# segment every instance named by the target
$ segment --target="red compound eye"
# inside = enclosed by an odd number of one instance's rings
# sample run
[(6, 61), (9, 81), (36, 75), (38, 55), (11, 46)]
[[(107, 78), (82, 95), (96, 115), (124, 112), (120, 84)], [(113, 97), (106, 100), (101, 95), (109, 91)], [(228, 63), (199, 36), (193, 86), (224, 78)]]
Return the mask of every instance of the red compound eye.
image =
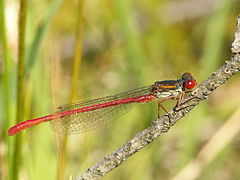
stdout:
[(193, 89), (197, 84), (198, 83), (194, 80), (187, 80), (185, 83), (185, 87), (188, 89)]

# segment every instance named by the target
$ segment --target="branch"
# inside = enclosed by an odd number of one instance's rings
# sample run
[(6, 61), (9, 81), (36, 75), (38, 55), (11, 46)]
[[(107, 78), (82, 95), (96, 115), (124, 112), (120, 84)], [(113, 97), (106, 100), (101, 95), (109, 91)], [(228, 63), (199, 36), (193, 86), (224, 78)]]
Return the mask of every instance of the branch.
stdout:
[(224, 65), (223, 65), (215, 72), (205, 81), (200, 84), (191, 94), (186, 100), (187, 104), (184, 104), (185, 108), (171, 110), (168, 114), (163, 116), (156, 120), (154, 120), (150, 126), (141, 132), (137, 134), (130, 140), (117, 150), (111, 154), (104, 157), (104, 159), (96, 164), (96, 165), (90, 168), (80, 176), (77, 177), (76, 180), (98, 179), (110, 171), (117, 167), (125, 161), (131, 156), (146, 146), (162, 134), (167, 132), (177, 121), (185, 116), (189, 112), (197, 105), (202, 101), (206, 99), (214, 90), (223, 84), (232, 76), (240, 71), (240, 15), (237, 20), (237, 27), (232, 45), (231, 52), (232, 50), (232, 56), (230, 61), (226, 61)]

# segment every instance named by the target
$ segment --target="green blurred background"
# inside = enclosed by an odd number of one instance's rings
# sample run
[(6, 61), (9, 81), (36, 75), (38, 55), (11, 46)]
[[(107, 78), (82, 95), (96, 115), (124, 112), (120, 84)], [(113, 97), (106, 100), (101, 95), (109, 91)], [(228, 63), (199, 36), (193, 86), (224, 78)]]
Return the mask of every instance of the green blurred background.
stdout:
[[(176, 79), (180, 77), (183, 72), (191, 72), (199, 83), (204, 80), (225, 61), (230, 59), (230, 49), (237, 17), (240, 11), (240, 2), (236, 0), (133, 0), (90, 0), (86, 1), (72, 0), (54, 0), (48, 1), (32, 0), (28, 1), (25, 42), (25, 69), (22, 111), (24, 115), (24, 120), (47, 115), (55, 112), (58, 106), (74, 101), (101, 97), (152, 84), (157, 80)], [(19, 1), (11, 0), (0, 0), (0, 26), (1, 30), (0, 63), (0, 90), (1, 94), (0, 115), (0, 179), (18, 179), (13, 167), (19, 167), (19, 179), (32, 179), (36, 180), (49, 179), (73, 179), (100, 160), (106, 155), (114, 151), (135, 134), (148, 126), (157, 116), (157, 106), (155, 102), (142, 105), (137, 105), (129, 112), (117, 120), (98, 130), (84, 134), (62, 137), (51, 131), (48, 122), (26, 130), (20, 134), (21, 143), (16, 146), (15, 137), (7, 136), (7, 129), (16, 123), (17, 99), (19, 93), (16, 89), (17, 80), (18, 46), (18, 17)], [(240, 143), (239, 136), (240, 126), (239, 94), (240, 86), (238, 74), (226, 84), (217, 89), (212, 95), (172, 128), (167, 134), (163, 135), (140, 152), (136, 154), (119, 167), (106, 175), (103, 179), (113, 180), (198, 179), (240, 179)], [(174, 102), (166, 102), (163, 106), (170, 110)], [(16, 149), (20, 151), (21, 156), (16, 157), (14, 153)], [(19, 159), (20, 164), (15, 164), (15, 159)]]

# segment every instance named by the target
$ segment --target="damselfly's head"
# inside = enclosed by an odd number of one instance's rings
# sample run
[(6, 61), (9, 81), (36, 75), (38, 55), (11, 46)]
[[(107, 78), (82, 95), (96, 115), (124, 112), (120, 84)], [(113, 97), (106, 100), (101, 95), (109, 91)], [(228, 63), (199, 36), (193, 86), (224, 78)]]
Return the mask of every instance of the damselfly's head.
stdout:
[(182, 75), (182, 79), (181, 79), (183, 82), (183, 87), (189, 90), (190, 90), (197, 86), (197, 82), (196, 81), (190, 73), (185, 73)]

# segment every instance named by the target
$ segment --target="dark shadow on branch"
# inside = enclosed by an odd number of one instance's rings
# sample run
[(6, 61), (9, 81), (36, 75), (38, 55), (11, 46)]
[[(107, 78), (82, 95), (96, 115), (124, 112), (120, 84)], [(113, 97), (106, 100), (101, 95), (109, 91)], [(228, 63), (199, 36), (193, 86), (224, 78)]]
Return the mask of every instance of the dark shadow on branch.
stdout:
[(225, 83), (229, 78), (240, 71), (240, 15), (237, 20), (237, 27), (232, 45), (231, 52), (232, 50), (232, 56), (230, 61), (226, 61), (224, 65), (223, 65), (216, 71), (206, 80), (199, 85), (191, 94), (186, 100), (188, 102), (184, 106), (184, 108), (171, 110), (168, 115), (165, 115), (156, 120), (154, 120), (150, 126), (141, 132), (137, 134), (130, 140), (117, 150), (111, 154), (104, 157), (104, 159), (96, 164), (96, 165), (90, 168), (80, 176), (77, 177), (76, 180), (81, 180), (98, 179), (121, 164), (134, 154), (139, 151), (162, 134), (167, 132), (176, 122), (187, 114), (197, 105), (202, 101), (206, 99), (213, 91), (221, 85)]

